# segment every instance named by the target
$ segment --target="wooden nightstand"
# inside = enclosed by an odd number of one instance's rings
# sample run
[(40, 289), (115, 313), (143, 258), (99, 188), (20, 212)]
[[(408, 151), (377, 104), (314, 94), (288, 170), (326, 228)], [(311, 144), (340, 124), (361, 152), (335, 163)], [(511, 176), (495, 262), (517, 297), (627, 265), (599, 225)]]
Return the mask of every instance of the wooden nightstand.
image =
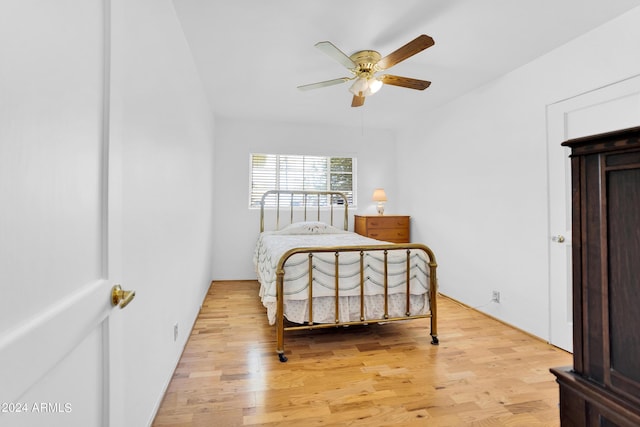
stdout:
[(354, 226), (355, 224), (355, 232), (364, 236), (394, 243), (410, 243), (410, 216), (390, 215), (367, 215), (363, 216), (355, 215)]

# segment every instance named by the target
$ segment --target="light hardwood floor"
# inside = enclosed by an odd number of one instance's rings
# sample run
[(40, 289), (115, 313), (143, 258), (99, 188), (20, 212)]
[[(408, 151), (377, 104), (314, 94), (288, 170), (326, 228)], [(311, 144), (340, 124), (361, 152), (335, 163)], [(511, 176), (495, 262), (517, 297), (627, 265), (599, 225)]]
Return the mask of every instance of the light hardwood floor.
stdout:
[(281, 364), (276, 356), (274, 326), (269, 326), (258, 296), (258, 283), (254, 281), (213, 282), (153, 425), (154, 426), (232, 427), (241, 426), (559, 426), (558, 387), (548, 368), (572, 364), (572, 355), (444, 297), (439, 298), (439, 346), (430, 345), (429, 320), (423, 319), (376, 325), (285, 333), (285, 348), (289, 361)]

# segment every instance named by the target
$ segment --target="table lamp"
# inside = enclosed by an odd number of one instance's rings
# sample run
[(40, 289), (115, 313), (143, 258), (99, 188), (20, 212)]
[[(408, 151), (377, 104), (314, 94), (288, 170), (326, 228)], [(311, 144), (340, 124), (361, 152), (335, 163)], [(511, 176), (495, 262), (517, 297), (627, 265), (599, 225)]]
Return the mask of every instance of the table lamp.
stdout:
[(388, 201), (387, 200), (387, 197), (385, 191), (381, 188), (377, 188), (376, 190), (375, 188), (373, 195), (372, 200), (377, 202), (377, 211), (379, 215), (383, 215), (384, 213), (384, 202)]

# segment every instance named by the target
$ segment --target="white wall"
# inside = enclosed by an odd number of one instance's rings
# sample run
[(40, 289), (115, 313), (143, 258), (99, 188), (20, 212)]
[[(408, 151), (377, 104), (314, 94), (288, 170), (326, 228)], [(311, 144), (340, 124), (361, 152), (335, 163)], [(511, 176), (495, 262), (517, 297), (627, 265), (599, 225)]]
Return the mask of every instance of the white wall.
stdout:
[(259, 233), (259, 210), (249, 209), (249, 153), (302, 154), (341, 155), (357, 157), (357, 209), (350, 210), (350, 228), (353, 228), (353, 214), (375, 214), (375, 203), (370, 200), (375, 187), (384, 187), (389, 198), (386, 213), (397, 213), (396, 152), (394, 135), (390, 132), (357, 127), (352, 128), (326, 127), (299, 124), (252, 121), (217, 117), (216, 124), (214, 181), (215, 185), (214, 236), (213, 276), (215, 280), (234, 279), (256, 279), (252, 260), (254, 246)]
[[(211, 280), (211, 261), (213, 182), (213, 143), (214, 123), (201, 83), (171, 0), (113, 0), (113, 80), (112, 137), (119, 138), (123, 148), (123, 288), (136, 290), (136, 299), (121, 313), (126, 316), (125, 361), (126, 394), (124, 398), (126, 426), (136, 427), (150, 424), (173, 372)], [(179, 340), (174, 343), (173, 326), (179, 324)]]
[(481, 309), (507, 322), (543, 338), (548, 338), (548, 215), (547, 184), (546, 155), (546, 105), (640, 74), (640, 7), (553, 51), (499, 79), (429, 113), (419, 126), (398, 136), (399, 183), (420, 179), (430, 184), (402, 192), (402, 207), (414, 217), (414, 238), (432, 247), (438, 259), (440, 291), (473, 307), (490, 302), (492, 289), (501, 291), (502, 304), (489, 304)]

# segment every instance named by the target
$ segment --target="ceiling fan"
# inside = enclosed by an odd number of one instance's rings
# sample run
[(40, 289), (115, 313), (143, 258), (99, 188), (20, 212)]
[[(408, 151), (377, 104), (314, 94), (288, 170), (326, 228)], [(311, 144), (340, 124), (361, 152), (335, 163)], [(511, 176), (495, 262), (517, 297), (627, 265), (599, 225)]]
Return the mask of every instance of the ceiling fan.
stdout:
[(382, 57), (377, 51), (369, 50), (362, 50), (348, 56), (329, 41), (318, 42), (315, 46), (322, 51), (346, 67), (354, 75), (350, 77), (344, 77), (316, 83), (298, 86), (299, 90), (307, 90), (330, 86), (350, 81), (355, 80), (349, 90), (354, 94), (351, 107), (358, 107), (363, 105), (366, 97), (374, 94), (385, 84), (403, 87), (418, 90), (425, 90), (432, 82), (387, 74), (376, 76), (377, 72), (383, 71), (412, 56), (434, 45), (434, 40), (429, 36), (423, 34), (386, 56)]

